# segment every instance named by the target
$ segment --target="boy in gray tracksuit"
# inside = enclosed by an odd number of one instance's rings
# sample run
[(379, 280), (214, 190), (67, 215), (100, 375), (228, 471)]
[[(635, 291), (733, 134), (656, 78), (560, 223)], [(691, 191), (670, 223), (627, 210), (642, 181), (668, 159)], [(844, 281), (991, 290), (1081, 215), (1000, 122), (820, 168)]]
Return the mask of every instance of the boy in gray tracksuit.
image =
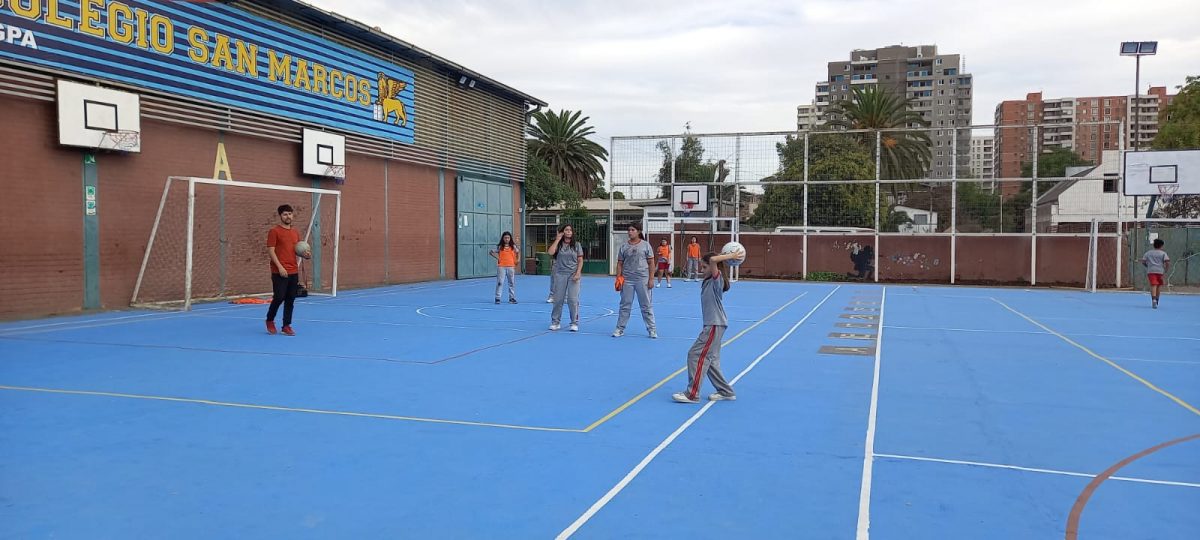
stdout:
[(653, 279), (650, 273), (654, 263), (654, 254), (647, 240), (643, 238), (641, 225), (635, 223), (628, 226), (629, 241), (620, 246), (617, 261), (617, 273), (625, 278), (625, 282), (620, 291), (621, 301), (618, 321), (612, 337), (622, 337), (630, 315), (635, 295), (640, 306), (643, 320), (651, 338), (657, 338), (653, 308), (649, 294), (649, 290), (653, 289)]
[(736, 394), (723, 375), (720, 368), (720, 352), (723, 336), (728, 325), (728, 321), (723, 305), (723, 294), (729, 289), (730, 285), (724, 266), (724, 261), (744, 257), (744, 252), (740, 252), (718, 255), (712, 252), (702, 258), (701, 272), (704, 277), (701, 288), (701, 303), (704, 325), (697, 339), (689, 350), (687, 364), (689, 377), (687, 388), (682, 392), (675, 393), (672, 397), (674, 401), (682, 403), (698, 403), (702, 378), (706, 374), (717, 391), (708, 397), (709, 401), (736, 400)]

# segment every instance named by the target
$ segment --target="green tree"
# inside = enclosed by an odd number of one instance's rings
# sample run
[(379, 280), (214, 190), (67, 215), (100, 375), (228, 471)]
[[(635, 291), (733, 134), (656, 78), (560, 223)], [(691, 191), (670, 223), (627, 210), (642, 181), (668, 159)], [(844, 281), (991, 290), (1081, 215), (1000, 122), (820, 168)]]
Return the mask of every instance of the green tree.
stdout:
[[(609, 199), (609, 194), (603, 185), (598, 185), (592, 193), (590, 198), (597, 199)], [(625, 195), (619, 191), (614, 191), (612, 194), (612, 198), (616, 200), (621, 200), (625, 199)]]
[[(1038, 156), (1038, 178), (1065, 177), (1067, 167), (1093, 165), (1084, 159), (1071, 149), (1060, 147), (1055, 147), (1048, 152), (1044, 152)], [(1031, 178), (1032, 162), (1022, 163), (1021, 176), (1025, 178)], [(1039, 191), (1042, 191), (1043, 184), (1039, 183)]]
[(551, 173), (564, 181), (582, 198), (591, 193), (604, 177), (602, 162), (607, 160), (607, 150), (587, 137), (594, 135), (594, 129), (587, 124), (589, 117), (581, 117), (581, 112), (564, 110), (558, 112), (552, 111), (536, 111), (531, 117), (532, 123), (527, 129), (532, 138), (529, 142), (529, 152), (546, 163)]
[(527, 160), (525, 187), (525, 204), (528, 209), (533, 210), (552, 208), (561, 203), (580, 200), (578, 194), (560, 179), (551, 173), (548, 165), (538, 157), (530, 155)]
[[(924, 132), (887, 131), (887, 130), (908, 128), (912, 125), (927, 127), (931, 124), (919, 114), (911, 110), (913, 101), (880, 88), (876, 85), (854, 87), (851, 99), (833, 103), (828, 112), (831, 118), (827, 125), (835, 128), (881, 130), (880, 175), (882, 179), (916, 179), (927, 177), (931, 158), (931, 146), (929, 136)], [(854, 134), (861, 144), (873, 152), (875, 145), (875, 133)]]
[(724, 182), (730, 170), (725, 166), (724, 160), (716, 162), (704, 158), (705, 149), (700, 139), (690, 134), (685, 136), (681, 145), (677, 152), (673, 150), (671, 144), (665, 140), (659, 141), (656, 146), (663, 156), (662, 164), (658, 173), (658, 182), (664, 184), (661, 197), (670, 198), (670, 184), (672, 180), (672, 157), (674, 153), (674, 183), (701, 183)]
[[(785, 225), (800, 225), (804, 223), (804, 186), (792, 183), (771, 185), (771, 182), (785, 181), (792, 182), (803, 180), (804, 154), (803, 139), (789, 136), (784, 143), (776, 144), (781, 163), (780, 173), (768, 179), (762, 200), (749, 222), (753, 226), (767, 228)], [(808, 222), (812, 225), (875, 228), (875, 183), (862, 183), (810, 184)], [(854, 136), (840, 134), (824, 134), (810, 137), (809, 146), (809, 181), (858, 180), (874, 177), (874, 159), (870, 152), (860, 144)], [(885, 198), (880, 198), (881, 205), (889, 205), (881, 209), (880, 218), (882, 231), (895, 231), (900, 224), (909, 220), (904, 213), (895, 211)]]
[[(1169, 150), (1200, 149), (1200, 76), (1188, 76), (1173, 101), (1161, 114), (1162, 119), (1159, 131), (1151, 145), (1154, 150)], [(1156, 205), (1154, 216), (1166, 218), (1200, 218), (1200, 196), (1175, 196), (1170, 203)]]
[(1187, 149), (1200, 149), (1200, 76), (1188, 76), (1170, 105), (1161, 114), (1163, 120), (1160, 125), (1159, 131), (1152, 142), (1151, 147), (1156, 150)]

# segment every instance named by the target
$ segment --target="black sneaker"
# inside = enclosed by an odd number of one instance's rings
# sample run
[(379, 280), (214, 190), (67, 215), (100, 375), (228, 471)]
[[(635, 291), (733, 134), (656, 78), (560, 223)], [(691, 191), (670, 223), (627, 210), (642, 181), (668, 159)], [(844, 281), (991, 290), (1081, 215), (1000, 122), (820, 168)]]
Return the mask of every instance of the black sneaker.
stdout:
[(511, 304), (516, 304), (518, 303), (516, 299), (514, 298), (512, 299), (510, 299), (509, 302)]
[(495, 304), (499, 305), (501, 303), (500, 299), (495, 299)]

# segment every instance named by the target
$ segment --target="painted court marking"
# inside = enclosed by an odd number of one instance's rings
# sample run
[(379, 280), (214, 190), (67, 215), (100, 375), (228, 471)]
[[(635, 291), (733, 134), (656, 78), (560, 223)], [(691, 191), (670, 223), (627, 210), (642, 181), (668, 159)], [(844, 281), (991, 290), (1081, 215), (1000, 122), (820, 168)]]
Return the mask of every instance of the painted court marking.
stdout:
[[(347, 416), (408, 421), (523, 430), (577, 433), (588, 433), (613, 418), (685, 370), (686, 366), (678, 370), (583, 429), (531, 426), (405, 416), (345, 411), (341, 411), (242, 403), (190, 398), (109, 392), (12, 386), (0, 385), (0, 390), (19, 391), (146, 400), (253, 409)], [(725, 342), (732, 343), (808, 294), (807, 290)], [(398, 361), (404, 363), (433, 364), (479, 352), (479, 350), (473, 350), (436, 361)], [(541, 331), (534, 334), (483, 348), (491, 348), (546, 335), (552, 332)], [(394, 359), (355, 357), (352, 359), (366, 359), (398, 362)], [(250, 352), (247, 354), (279, 354), (275, 353)]]
[(329, 415), (429, 423), (501, 428), (518, 430), (552, 432), (581, 433), (580, 429), (544, 427), (430, 418), (383, 414), (266, 405), (187, 398), (120, 393), (40, 388), (0, 385), (0, 390), (90, 396), (108, 397), (196, 404), (225, 407)]
[(990, 299), (1006, 309), (1048, 332), (1056, 336), (1093, 357), (1100, 360), (1158, 393), (1170, 399), (1194, 414), (1200, 415), (1200, 410), (1178, 397), (1164, 390), (1113, 361), (1072, 340), (1068, 337), (1046, 326), (995, 298)]
[(856, 538), (862, 540), (869, 538), (870, 515), (870, 497), (872, 482), (875, 437), (877, 417), (879, 383), (881, 363), (881, 354), (885, 327), (884, 318), (887, 294), (887, 287), (882, 287), (879, 316), (879, 326), (878, 337), (876, 342), (873, 375), (864, 454), (863, 469), (860, 490), (859, 505)]
[[(665, 384), (669, 381), (687, 370), (686, 366), (678, 369), (591, 424), (584, 429), (585, 432), (590, 432), (622, 412)], [(729, 345), (745, 335), (750, 331), (773, 317), (794, 303), (808, 294), (807, 291), (800, 294), (731, 338), (722, 343), (723, 347)]]
[[(640, 474), (650, 462), (664, 450), (679, 436), (698, 420), (717, 402), (710, 401), (681, 425), (648, 454), (623, 478), (570, 525), (556, 536), (556, 540), (564, 540), (574, 534)], [(760, 363), (762, 359), (769, 355), (805, 322), (841, 288), (840, 284), (835, 288), (782, 336), (731, 381), (730, 385), (735, 385), (738, 381)]]
[[(970, 461), (889, 454), (876, 454), (876, 458), (949, 464), (988, 468), (994, 468), (1047, 474), (1079, 477), (1094, 478), (1098, 475), (1093, 474), (1059, 470)], [(1169, 481), (1130, 477), (1110, 476), (1109, 480), (1194, 488), (1200, 488), (1200, 483)]]
[(1111, 478), (1118, 470), (1139, 459), (1165, 448), (1178, 444), (1200, 438), (1200, 433), (1162, 443), (1127, 457), (1096, 476), (1083, 490), (1075, 502), (1069, 514), (1065, 536), (1066, 540), (1075, 540), (1078, 534), (1079, 522), (1083, 511), (1094, 492), (1104, 481)]

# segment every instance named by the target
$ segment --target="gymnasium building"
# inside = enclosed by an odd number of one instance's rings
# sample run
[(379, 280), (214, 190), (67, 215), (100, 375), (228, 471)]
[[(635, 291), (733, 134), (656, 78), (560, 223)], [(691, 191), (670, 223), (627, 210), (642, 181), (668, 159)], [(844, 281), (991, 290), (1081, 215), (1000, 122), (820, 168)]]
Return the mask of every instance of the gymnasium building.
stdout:
[(297, 207), (297, 229), (313, 246), (315, 256), (301, 277), (312, 292), (397, 283), (493, 276), (496, 263), (486, 253), (504, 230), (520, 237), (523, 221), (524, 130), (527, 114), (545, 102), (360, 22), (293, 0), (170, 1), (108, 0), (0, 0), (0, 218), (0, 319), (127, 307), (133, 304), (219, 298), (270, 291), (264, 238), (283, 202)]

